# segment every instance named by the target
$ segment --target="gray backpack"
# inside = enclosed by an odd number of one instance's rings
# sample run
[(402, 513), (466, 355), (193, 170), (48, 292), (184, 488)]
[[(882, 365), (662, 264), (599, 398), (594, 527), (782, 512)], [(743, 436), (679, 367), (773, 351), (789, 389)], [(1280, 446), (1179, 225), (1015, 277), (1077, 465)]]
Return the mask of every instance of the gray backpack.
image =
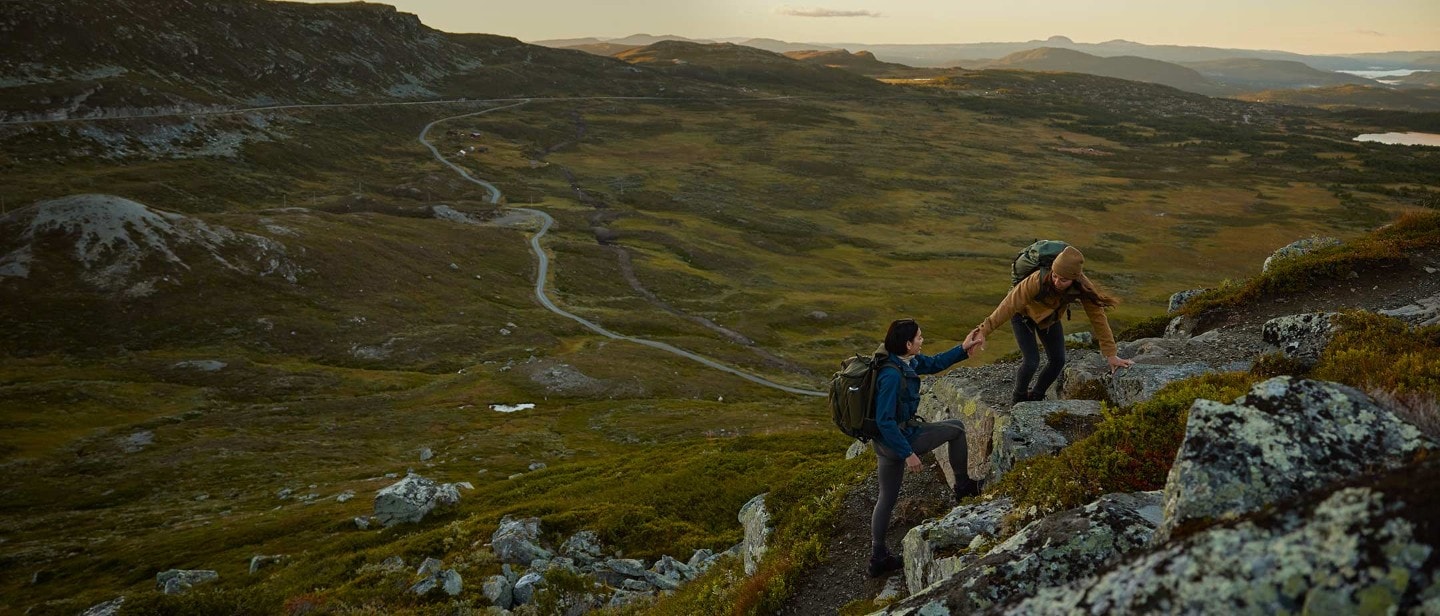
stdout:
[(1056, 240), (1038, 240), (1019, 252), (1012, 262), (1012, 287), (1036, 271), (1042, 269), (1049, 269), (1055, 259), (1069, 244), (1065, 242)]

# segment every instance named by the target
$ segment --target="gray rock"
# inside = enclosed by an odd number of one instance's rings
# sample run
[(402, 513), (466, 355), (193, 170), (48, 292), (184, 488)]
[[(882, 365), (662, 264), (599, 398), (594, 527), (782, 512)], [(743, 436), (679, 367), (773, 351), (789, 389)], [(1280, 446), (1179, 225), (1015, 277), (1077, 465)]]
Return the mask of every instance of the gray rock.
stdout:
[(435, 558), (427, 557), (418, 568), (416, 574), (418, 576), (430, 576), (440, 571), (443, 567), (443, 561)]
[(530, 572), (519, 578), (514, 586), (513, 591), (514, 604), (518, 606), (532, 603), (534, 598), (534, 594), (538, 586), (544, 583), (544, 578), (542, 574), (534, 572)]
[(1117, 406), (1124, 407), (1148, 400), (1160, 389), (1169, 383), (1198, 375), (1215, 372), (1215, 369), (1202, 362), (1191, 362), (1177, 365), (1143, 364), (1137, 363), (1131, 367), (1119, 369), (1111, 379), (1108, 388), (1109, 397)]
[(218, 572), (211, 570), (184, 570), (172, 569), (158, 573), (156, 577), (157, 587), (163, 594), (183, 594), (196, 585), (211, 582), (218, 579)]
[(603, 563), (602, 567), (606, 570), (612, 571), (626, 577), (635, 578), (643, 578), (646, 571), (646, 568), (643, 562), (635, 559), (609, 559)]
[[(928, 379), (923, 382), (918, 415), (928, 421), (959, 420), (964, 424), (967, 436), (968, 469), (959, 469), (959, 473), (972, 477), (984, 477), (988, 471), (988, 461), (995, 417), (1002, 411), (1007, 411), (1009, 406), (995, 407), (985, 401), (981, 387), (971, 380), (970, 373), (958, 368), (941, 377)], [(950, 468), (948, 443), (936, 448), (932, 453), (946, 479), (947, 485), (956, 485), (957, 469)]]
[(1317, 236), (1298, 240), (1277, 250), (1265, 260), (1262, 266), (1262, 272), (1267, 272), (1279, 261), (1319, 250), (1324, 248), (1341, 244), (1341, 240), (1331, 237), (1321, 237)]
[(1172, 318), (1169, 322), (1163, 335), (1164, 338), (1188, 338), (1192, 336), (1199, 325), (1199, 320), (1195, 317), (1187, 315), (1182, 315)]
[(691, 567), (667, 555), (663, 555), (659, 560), (657, 560), (650, 570), (659, 575), (681, 581), (687, 581), (694, 578), (696, 574), (695, 570)]
[(1432, 494), (1440, 481), (1440, 463), (1433, 459), (1392, 472), (1369, 486), (1355, 487), (1340, 483), (1254, 517), (1231, 521), (1176, 539), (1094, 578), (1044, 590), (1004, 610), (1009, 614), (1278, 614), (1282, 613), (1343, 614), (1435, 614), (1440, 603), (1440, 577), (1433, 564), (1435, 522)]
[(459, 502), (460, 498), (458, 490), (452, 484), (437, 484), (431, 480), (415, 474), (410, 474), (400, 481), (380, 490), (375, 497), (374, 516), (377, 521), (387, 527), (402, 523), (411, 523), (418, 522), (433, 511), (443, 509)]
[(604, 551), (598, 536), (594, 531), (582, 530), (569, 538), (562, 544), (559, 550), (562, 555), (572, 559), (577, 563), (583, 566), (587, 566), (596, 562), (603, 556)]
[(179, 369), (196, 370), (204, 372), (216, 372), (226, 367), (227, 363), (222, 361), (214, 360), (189, 360), (179, 362), (172, 365), (172, 369)]
[(482, 588), (482, 594), (491, 605), (509, 610), (514, 604), (513, 589), (512, 582), (502, 575), (488, 577)]
[(436, 578), (442, 590), (448, 595), (453, 597), (459, 595), (463, 589), (463, 580), (459, 573), (453, 569), (447, 569), (437, 573)]
[(710, 565), (714, 562), (717, 556), (712, 550), (706, 549), (698, 549), (692, 555), (686, 564), (698, 574), (708, 569)]
[(355, 492), (352, 490), (347, 490), (335, 496), (335, 500), (340, 503), (348, 502), (350, 500), (355, 496)]
[(406, 561), (401, 556), (391, 556), (382, 561), (379, 565), (383, 568), (392, 571), (399, 571), (406, 568)]
[(900, 597), (903, 586), (902, 581), (899, 576), (892, 576), (887, 580), (883, 589), (875, 596), (874, 601), (877, 604), (888, 603)]
[(1013, 503), (1008, 497), (974, 504), (955, 507), (943, 517), (926, 521), (908, 531), (902, 541), (905, 584), (912, 594), (934, 583), (949, 577), (984, 555), (967, 550), (979, 537), (982, 541), (995, 538), (1003, 517), (1013, 509)]
[(653, 600), (655, 596), (653, 591), (636, 591), (624, 589), (620, 589), (615, 592), (607, 603), (605, 607), (614, 608), (620, 608), (646, 602)]
[(676, 590), (683, 582), (679, 575), (671, 576), (661, 575), (653, 571), (646, 571), (644, 579), (649, 584), (655, 588), (661, 590)]
[(124, 453), (137, 453), (154, 444), (154, 432), (147, 430), (142, 430), (131, 434), (117, 441)]
[(1332, 337), (1334, 330), (1333, 319), (1337, 313), (1311, 313), (1278, 317), (1267, 321), (1262, 328), (1262, 336), (1265, 342), (1276, 345), (1285, 356), (1313, 365), (1317, 361)]
[(529, 565), (534, 559), (550, 559), (553, 554), (539, 545), (540, 519), (534, 517), (515, 520), (506, 515), (500, 522), (499, 526), (491, 538), (492, 549), (501, 563), (507, 563)]
[(1152, 508), (1159, 502), (1159, 492), (1105, 495), (1091, 504), (1056, 514), (1034, 522), (949, 578), (925, 589), (886, 609), (887, 614), (974, 613), (993, 608), (1017, 597), (1030, 596), (1040, 589), (1065, 584), (1092, 576), (1121, 561), (1124, 556), (1147, 547), (1155, 524), (1137, 511), (1143, 508)]
[[(1093, 400), (1060, 400), (1017, 403), (1010, 411), (999, 414), (995, 420), (988, 481), (997, 481), (1018, 462), (1040, 455), (1053, 454), (1077, 439), (1087, 435), (1100, 418), (1101, 403)], [(1074, 424), (1064, 432), (1050, 426), (1051, 422)]]
[(529, 464), (528, 469), (530, 471), (538, 471), (547, 468), (546, 464), (542, 462), (533, 462)]
[(419, 451), (419, 460), (423, 462), (432, 459), (434, 455), (432, 449), (428, 447), (422, 447)]
[(645, 592), (655, 590), (655, 588), (645, 580), (626, 578), (621, 583), (621, 589), (635, 591)]
[(1378, 314), (1400, 319), (1421, 327), (1425, 327), (1440, 324), (1440, 293), (1429, 297), (1420, 299), (1413, 303), (1390, 309), (1379, 310)]
[(744, 539), (742, 543), (742, 555), (744, 562), (744, 568), (747, 575), (754, 575), (759, 563), (767, 549), (768, 538), (772, 530), (769, 525), (770, 517), (765, 505), (765, 494), (761, 494), (753, 498), (742, 507), (739, 513), (738, 518), (744, 529)]
[(1207, 288), (1200, 288), (1198, 289), (1193, 289), (1177, 292), (1171, 295), (1168, 302), (1167, 313), (1174, 313), (1180, 309), (1192, 299), (1201, 294), (1210, 290)]
[(502, 564), (502, 574), (509, 580), (512, 585), (519, 580), (519, 576), (509, 564)]
[(1421, 449), (1434, 448), (1435, 443), (1357, 390), (1339, 384), (1281, 376), (1259, 383), (1233, 404), (1197, 399), (1190, 409), (1185, 437), (1165, 485), (1165, 518), (1156, 534), (1156, 543), (1167, 540), (1175, 528), (1186, 523), (1229, 520), (1260, 509), (1282, 499), (1296, 496), (1371, 469), (1397, 467)]
[(851, 444), (847, 450), (845, 455), (845, 459), (853, 459), (865, 453), (869, 448), (865, 443), (855, 439)]
[(1093, 345), (1097, 343), (1092, 332), (1085, 331), (1072, 333), (1065, 336), (1065, 342), (1072, 343), (1083, 345)]
[(358, 516), (352, 519), (356, 526), (360, 530), (368, 530), (370, 526), (370, 516)]
[(261, 569), (267, 566), (285, 563), (288, 559), (288, 555), (257, 555), (252, 557), (249, 567), (249, 573), (253, 575)]
[(80, 614), (80, 616), (117, 616), (126, 599), (122, 596), (115, 599), (91, 606), (85, 611)]

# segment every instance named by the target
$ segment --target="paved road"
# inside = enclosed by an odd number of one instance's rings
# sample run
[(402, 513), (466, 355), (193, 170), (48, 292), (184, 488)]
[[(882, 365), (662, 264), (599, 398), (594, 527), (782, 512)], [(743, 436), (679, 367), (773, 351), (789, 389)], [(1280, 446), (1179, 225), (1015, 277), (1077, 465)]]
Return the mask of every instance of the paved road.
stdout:
[[(536, 299), (548, 310), (577, 322), (595, 332), (612, 339), (628, 341), (668, 352), (764, 386), (800, 395), (825, 397), (825, 392), (796, 388), (773, 382), (666, 343), (619, 334), (611, 331), (582, 317), (561, 309), (550, 300), (545, 292), (549, 264), (547, 256), (540, 243), (540, 238), (546, 234), (554, 222), (552, 217), (543, 211), (526, 208), (511, 208), (512, 211), (524, 212), (541, 220), (541, 226), (538, 232), (530, 238), (530, 244), (539, 264), (535, 290)], [(419, 134), (419, 141), (429, 149), (437, 160), (459, 173), (465, 180), (484, 187), (488, 193), (488, 203), (498, 203), (502, 195), (501, 191), (491, 183), (471, 175), (468, 171), (446, 159), (426, 138), (428, 131), (435, 125), (444, 121), (488, 113), (522, 105), (537, 99), (526, 99), (510, 105), (438, 119), (426, 125)]]

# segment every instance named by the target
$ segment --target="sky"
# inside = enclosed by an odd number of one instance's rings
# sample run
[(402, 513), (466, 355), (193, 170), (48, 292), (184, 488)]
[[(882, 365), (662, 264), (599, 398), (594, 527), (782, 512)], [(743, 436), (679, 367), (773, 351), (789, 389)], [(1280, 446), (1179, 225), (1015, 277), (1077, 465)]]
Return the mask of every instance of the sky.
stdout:
[(1020, 42), (1062, 35), (1084, 44), (1123, 39), (1141, 43), (1280, 50), (1311, 54), (1386, 51), (1440, 50), (1440, 0), (1130, 0), (819, 0), (815, 3), (738, 0), (386, 0), (403, 12), (416, 13), (427, 26), (449, 32), (501, 34), (527, 41), (583, 37), (616, 38), (638, 33), (676, 35), (690, 38), (763, 37), (795, 42), (834, 43), (931, 43)]

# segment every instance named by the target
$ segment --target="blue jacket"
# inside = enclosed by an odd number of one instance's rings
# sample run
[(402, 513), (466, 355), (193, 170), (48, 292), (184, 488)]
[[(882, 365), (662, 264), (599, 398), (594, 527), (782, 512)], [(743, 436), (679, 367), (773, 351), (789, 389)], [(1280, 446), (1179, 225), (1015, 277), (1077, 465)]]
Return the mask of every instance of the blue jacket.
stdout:
[(897, 356), (889, 355), (885, 359), (899, 370), (882, 367), (876, 375), (876, 422), (880, 433), (879, 442), (901, 459), (908, 458), (913, 452), (908, 440), (918, 428), (912, 427), (900, 428), (902, 424), (915, 417), (918, 409), (920, 382), (919, 374), (936, 374), (969, 357), (961, 345), (935, 356), (917, 354), (908, 363)]

